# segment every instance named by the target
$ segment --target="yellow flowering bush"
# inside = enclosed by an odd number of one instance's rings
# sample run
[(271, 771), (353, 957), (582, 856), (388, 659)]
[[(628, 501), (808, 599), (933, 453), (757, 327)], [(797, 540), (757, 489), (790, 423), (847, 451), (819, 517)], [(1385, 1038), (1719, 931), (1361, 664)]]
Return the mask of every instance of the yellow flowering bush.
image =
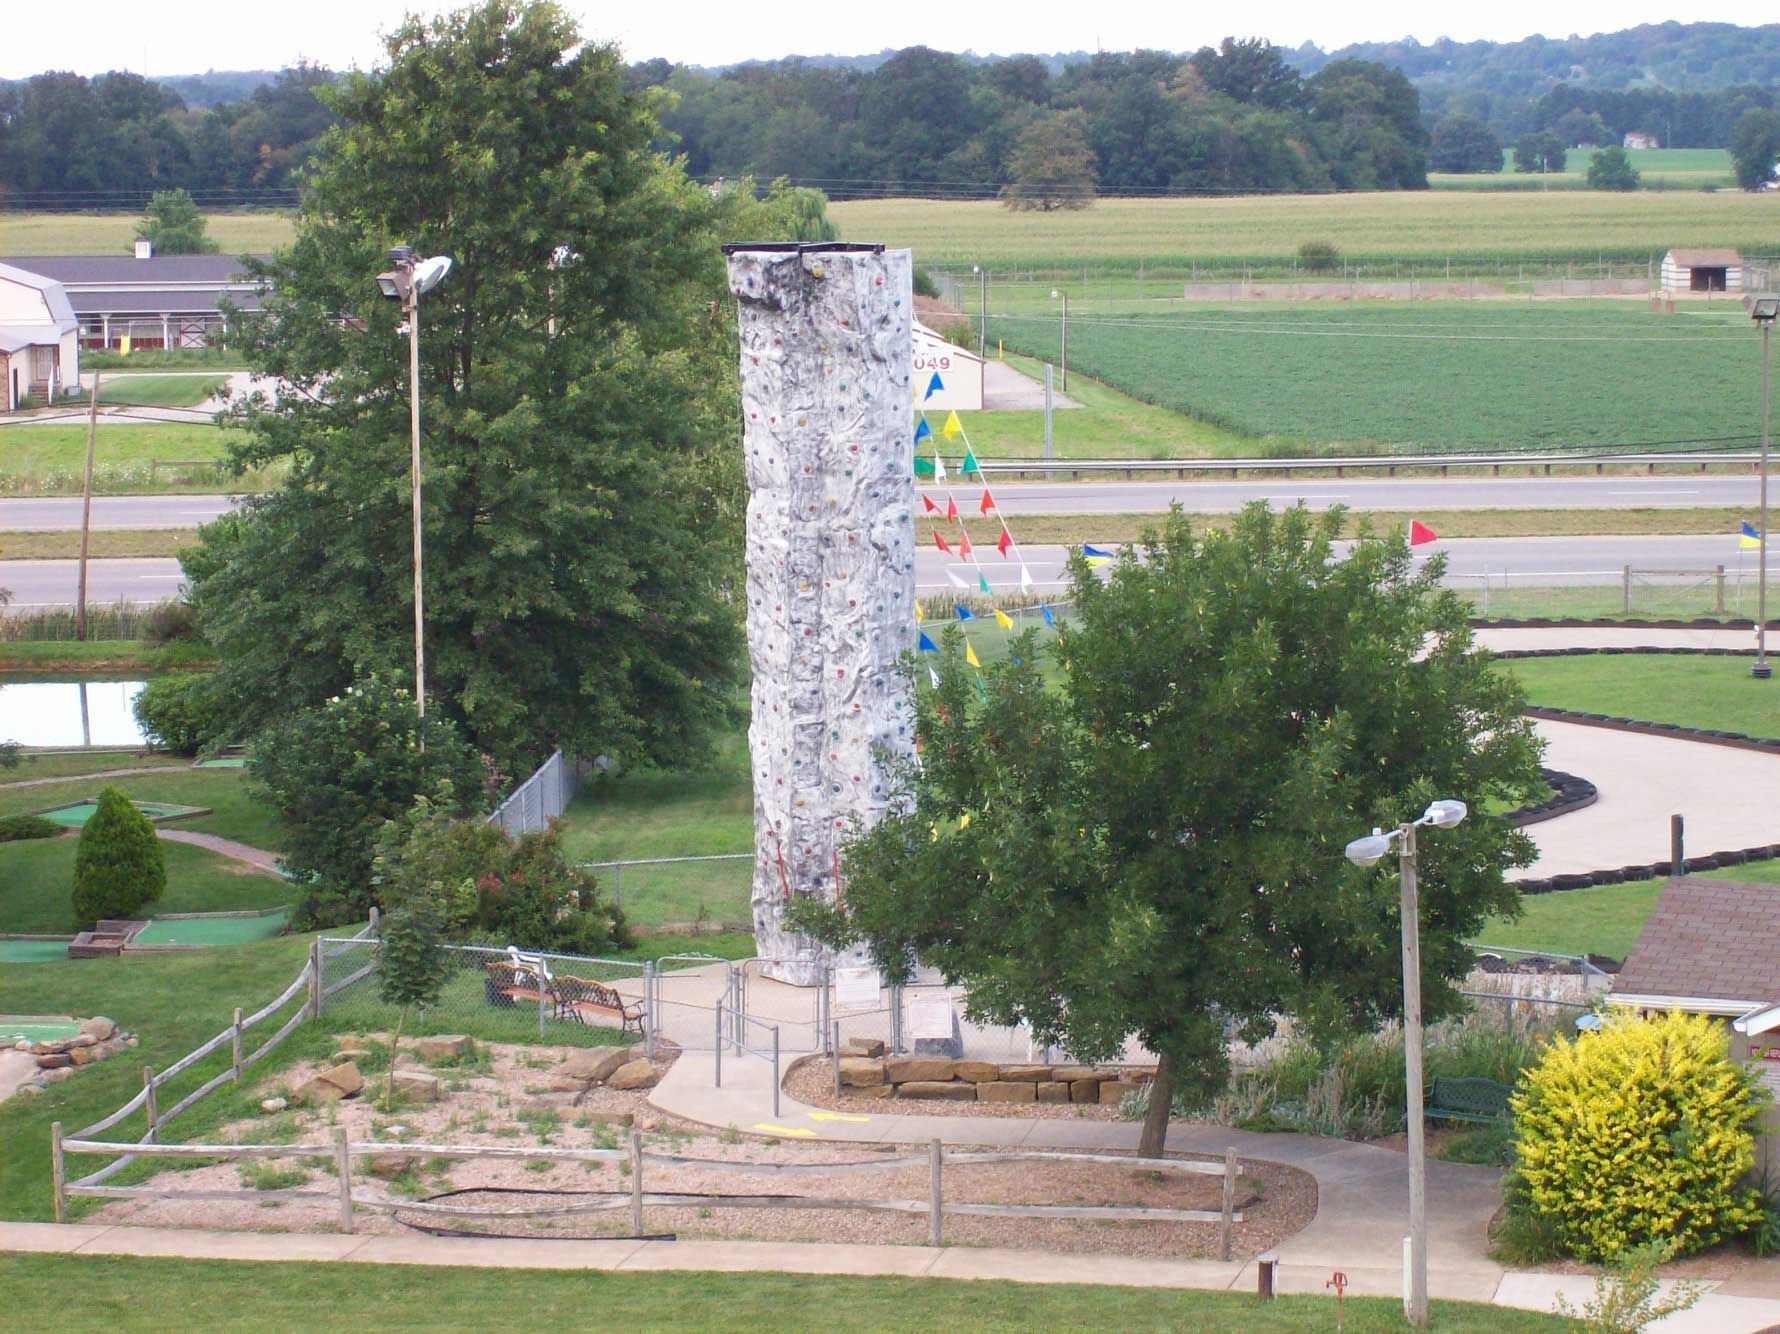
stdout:
[(1743, 1181), (1755, 1161), (1752, 1123), (1761, 1107), (1752, 1076), (1727, 1058), (1727, 1033), (1708, 1017), (1672, 1012), (1652, 1019), (1620, 1013), (1597, 1030), (1553, 1042), (1536, 1065), (1523, 1072), (1520, 1090), (1512, 1098), (1519, 1196), (1552, 1227), (1562, 1248), (1584, 1260), (1606, 1260), (1644, 1243), (1674, 1241), (1676, 1254), (1689, 1253), (1745, 1230), (1760, 1214), (1757, 1193)]

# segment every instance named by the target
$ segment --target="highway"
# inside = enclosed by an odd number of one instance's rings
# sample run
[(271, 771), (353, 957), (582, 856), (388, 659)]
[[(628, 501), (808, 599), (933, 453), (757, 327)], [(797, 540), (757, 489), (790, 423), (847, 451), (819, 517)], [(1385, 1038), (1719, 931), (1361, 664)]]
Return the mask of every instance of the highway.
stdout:
[[(1734, 534), (1719, 536), (1662, 536), (1465, 539), (1442, 541), (1418, 549), (1418, 556), (1441, 550), (1449, 556), (1449, 581), (1464, 586), (1484, 576), (1510, 574), (1521, 587), (1618, 585), (1628, 564), (1641, 573), (1669, 571), (1708, 572), (1721, 563), (1730, 578), (1753, 579), (1757, 570), (1753, 552), (1740, 550)], [(175, 595), (182, 583), (177, 561), (171, 558), (97, 559), (89, 563), (89, 602), (154, 601)], [(976, 562), (959, 562), (928, 546), (917, 552), (917, 590), (926, 596), (957, 589), (960, 581), (967, 593), (978, 591), (979, 569), (997, 595), (1020, 591), (1020, 562), (995, 556)], [(13, 591), (12, 612), (74, 604), (79, 562), (72, 560), (0, 561), (0, 587)], [(1022, 549), (1035, 592), (1055, 591), (1066, 583), (1067, 548), (1047, 544)], [(1780, 559), (1770, 563), (1770, 572), (1780, 577)]]
[[(1412, 513), (1451, 509), (1594, 509), (1754, 507), (1759, 485), (1756, 475), (1716, 473), (1563, 477), (1342, 478), (1318, 480), (1276, 479), (1126, 482), (1110, 481), (995, 483), (997, 506), (1009, 516), (1162, 512), (1176, 499), (1191, 512), (1229, 512), (1259, 498), (1279, 509), (1301, 501), (1318, 510), (1339, 502), (1353, 509)], [(93, 502), (93, 527), (107, 530), (183, 528), (206, 522), (233, 508), (234, 498), (220, 495), (96, 496)], [(0, 531), (40, 531), (78, 529), (82, 504), (78, 497), (0, 499)], [(967, 512), (976, 513), (980, 487), (974, 483), (924, 489), (935, 495), (948, 488)]]

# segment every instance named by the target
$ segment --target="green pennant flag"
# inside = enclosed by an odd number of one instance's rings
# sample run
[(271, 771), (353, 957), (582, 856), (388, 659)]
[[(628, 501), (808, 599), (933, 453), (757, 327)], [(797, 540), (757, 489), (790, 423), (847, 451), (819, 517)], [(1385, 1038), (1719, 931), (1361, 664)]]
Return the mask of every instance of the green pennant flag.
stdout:
[(992, 595), (992, 591), (985, 575), (979, 569), (979, 585), (982, 592), (987, 595)]
[(987, 704), (987, 696), (985, 687), (982, 676), (978, 673), (976, 677), (976, 682), (981, 702)]
[(918, 477), (932, 477), (934, 473), (934, 463), (932, 459), (916, 457), (913, 462), (914, 474)]
[(966, 452), (960, 467), (961, 476), (975, 473), (980, 476), (980, 469), (973, 448), (967, 444)]

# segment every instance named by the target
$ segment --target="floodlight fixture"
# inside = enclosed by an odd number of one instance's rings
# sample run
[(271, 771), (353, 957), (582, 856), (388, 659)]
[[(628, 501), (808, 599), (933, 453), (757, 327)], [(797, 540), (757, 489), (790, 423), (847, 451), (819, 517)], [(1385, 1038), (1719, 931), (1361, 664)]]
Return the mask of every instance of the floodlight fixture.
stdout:
[(1386, 834), (1375, 828), (1370, 836), (1362, 837), (1349, 842), (1345, 849), (1346, 858), (1355, 865), (1366, 867), (1376, 865), (1389, 852), (1391, 841), (1396, 833)]
[(1750, 309), (1751, 317), (1758, 322), (1771, 323), (1780, 317), (1780, 297), (1768, 296), (1754, 299)]
[(1429, 824), (1436, 828), (1444, 829), (1456, 826), (1466, 818), (1468, 808), (1464, 802), (1452, 799), (1441, 799), (1431, 803), (1418, 823)]

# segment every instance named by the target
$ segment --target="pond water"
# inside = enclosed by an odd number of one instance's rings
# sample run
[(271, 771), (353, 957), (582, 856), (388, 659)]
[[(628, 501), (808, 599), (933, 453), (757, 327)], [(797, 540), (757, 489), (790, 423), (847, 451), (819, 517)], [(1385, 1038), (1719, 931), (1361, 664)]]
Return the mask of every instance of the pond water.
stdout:
[(130, 747), (144, 744), (144, 736), (133, 714), (132, 704), (145, 683), (140, 680), (35, 680), (16, 682), (0, 678), (0, 741), (10, 741), (33, 747)]

